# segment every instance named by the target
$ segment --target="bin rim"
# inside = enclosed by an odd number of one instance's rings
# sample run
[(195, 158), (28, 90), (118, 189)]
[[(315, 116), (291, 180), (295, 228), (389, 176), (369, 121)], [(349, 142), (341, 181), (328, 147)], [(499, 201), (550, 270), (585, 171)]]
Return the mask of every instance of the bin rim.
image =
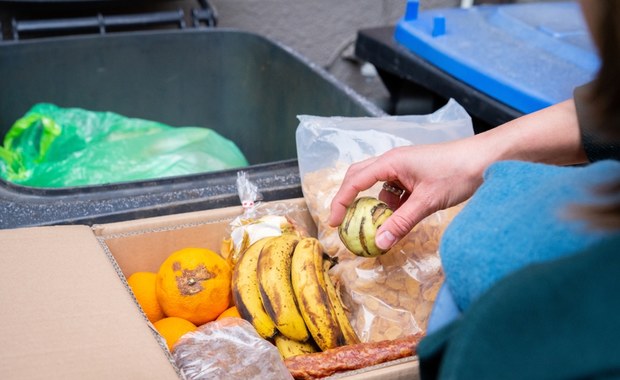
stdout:
[(263, 171), (268, 172), (270, 169), (285, 166), (298, 166), (297, 158), (292, 158), (264, 163), (254, 164), (249, 166), (189, 174), (169, 176), (150, 179), (144, 179), (102, 184), (85, 185), (62, 187), (37, 187), (20, 185), (0, 178), (0, 193), (3, 189), (7, 192), (18, 193), (22, 195), (52, 197), (73, 196), (83, 194), (87, 194), (91, 195), (99, 193), (104, 194), (108, 194), (113, 191), (130, 191), (138, 188), (141, 192), (147, 189), (156, 191), (159, 188), (166, 189), (173, 185), (181, 186), (185, 184), (191, 184), (211, 181), (218, 178), (221, 179), (227, 175), (232, 177), (231, 173), (236, 177), (236, 173), (240, 171), (254, 172)]

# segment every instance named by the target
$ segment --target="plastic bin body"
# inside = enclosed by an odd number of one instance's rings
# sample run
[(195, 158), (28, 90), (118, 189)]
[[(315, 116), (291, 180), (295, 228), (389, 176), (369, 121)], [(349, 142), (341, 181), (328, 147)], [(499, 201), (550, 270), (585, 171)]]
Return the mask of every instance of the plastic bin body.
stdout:
[[(381, 116), (382, 111), (320, 69), (285, 47), (255, 34), (225, 29), (196, 29), (190, 30), (123, 33), (100, 36), (78, 36), (0, 43), (0, 136), (36, 102), (50, 102), (62, 107), (79, 107), (96, 111), (111, 111), (127, 116), (159, 121), (172, 126), (199, 126), (213, 129), (235, 142), (246, 156), (251, 166), (245, 169), (257, 183), (266, 200), (301, 195), (296, 157), (295, 134), (299, 114), (354, 116)], [(57, 189), (36, 189), (0, 182), (0, 229), (18, 226), (80, 222), (93, 223), (235, 205), (239, 204), (235, 185), (237, 169), (174, 178), (97, 186)]]
[(375, 65), (390, 94), (393, 114), (432, 113), (451, 97), (460, 103), (472, 117), (476, 133), (482, 132), (542, 107), (570, 98), (574, 88), (590, 80), (596, 72), (598, 61), (577, 2), (545, 2), (493, 5), (478, 5), (468, 9), (454, 8), (419, 10), (417, 1), (408, 1), (406, 11), (402, 19), (395, 25), (363, 29), (358, 32), (355, 48), (356, 56)]

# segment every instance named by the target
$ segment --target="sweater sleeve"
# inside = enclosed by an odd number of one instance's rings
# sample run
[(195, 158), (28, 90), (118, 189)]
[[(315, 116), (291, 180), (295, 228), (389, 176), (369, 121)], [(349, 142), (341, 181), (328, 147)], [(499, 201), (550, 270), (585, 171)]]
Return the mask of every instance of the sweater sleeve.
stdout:
[(589, 101), (588, 97), (591, 90), (592, 84), (588, 83), (575, 89), (574, 94), (574, 98), (577, 114), (583, 147), (590, 162), (601, 161), (599, 160), (610, 159), (620, 160), (620, 146), (611, 143), (602, 136), (594, 121), (592, 107)]
[(582, 252), (550, 262), (531, 265), (503, 279), (466, 311), (461, 318), (424, 338), (417, 347), (421, 379), (452, 379), (469, 380), (504, 379), (567, 379), (571, 378), (594, 379), (617, 379), (620, 372), (620, 349), (617, 343), (620, 339), (620, 297), (616, 296), (620, 288), (617, 274), (620, 267), (620, 257), (617, 253), (620, 241), (618, 235)]

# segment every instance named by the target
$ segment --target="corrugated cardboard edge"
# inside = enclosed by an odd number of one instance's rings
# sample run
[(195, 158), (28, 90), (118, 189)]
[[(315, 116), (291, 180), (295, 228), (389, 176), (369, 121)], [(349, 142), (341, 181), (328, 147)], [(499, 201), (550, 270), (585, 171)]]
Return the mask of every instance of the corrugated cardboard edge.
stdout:
[(127, 281), (120, 267), (105, 242), (105, 239), (99, 236), (95, 236), (97, 241), (102, 248), (121, 281), (132, 298), (134, 302), (141, 312), (144, 320), (154, 337), (165, 354), (168, 360), (179, 377), (181, 379), (185, 380), (185, 376), (175, 363), (175, 359), (167, 348), (167, 345), (164, 339), (159, 334), (142, 309), (139, 303)]
[(400, 379), (415, 380), (419, 379), (419, 375), (418, 356), (411, 356), (405, 358), (399, 359), (352, 371), (341, 372), (325, 378), (327, 380), (335, 380), (339, 379), (354, 380), (386, 380), (384, 379), (396, 380)]
[(1, 313), (2, 331), (7, 340), (4, 350), (0, 356), (0, 373), (2, 378), (116, 378), (120, 377), (143, 378), (179, 378), (158, 344), (153, 339), (126, 287), (117, 282), (118, 276), (109, 259), (88, 226), (46, 226), (0, 231), (2, 272), (2, 299), (7, 306)]
[[(92, 227), (96, 235), (105, 239), (173, 230), (210, 224), (215, 224), (225, 222), (230, 222), (236, 218), (244, 214), (244, 210), (240, 205), (212, 210), (205, 210), (136, 220), (96, 225)], [(276, 213), (280, 213), (284, 210), (295, 213), (308, 213), (308, 208), (303, 198), (296, 198), (286, 200), (265, 202), (258, 205), (256, 211), (258, 215), (262, 215), (272, 211)]]

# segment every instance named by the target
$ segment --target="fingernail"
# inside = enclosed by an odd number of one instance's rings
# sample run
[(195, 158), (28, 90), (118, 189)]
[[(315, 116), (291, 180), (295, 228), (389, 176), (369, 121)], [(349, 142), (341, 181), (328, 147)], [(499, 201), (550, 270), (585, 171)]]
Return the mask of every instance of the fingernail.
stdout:
[(386, 250), (390, 248), (391, 248), (395, 241), (395, 238), (393, 234), (389, 231), (383, 231), (376, 237), (375, 242), (375, 243), (379, 249)]

